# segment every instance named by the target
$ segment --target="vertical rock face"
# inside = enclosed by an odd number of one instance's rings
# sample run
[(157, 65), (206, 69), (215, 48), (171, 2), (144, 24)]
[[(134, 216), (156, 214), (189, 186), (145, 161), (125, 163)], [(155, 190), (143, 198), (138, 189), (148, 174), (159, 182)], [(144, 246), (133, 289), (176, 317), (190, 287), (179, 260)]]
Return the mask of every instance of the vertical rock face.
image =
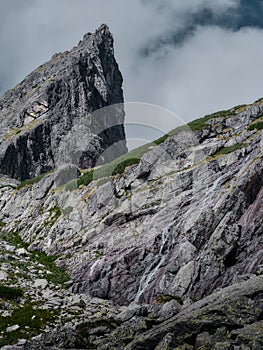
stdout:
[(102, 25), (94, 34), (88, 33), (78, 45), (71, 50), (59, 54), (55, 54), (49, 62), (39, 67), (12, 90), (8, 91), (0, 100), (0, 120), (1, 124), (0, 137), (0, 173), (22, 180), (33, 177), (50, 170), (66, 162), (76, 163), (79, 167), (86, 168), (94, 165), (99, 155), (107, 148), (114, 145), (109, 156), (113, 158), (127, 152), (123, 125), (124, 117), (124, 112), (121, 106), (112, 107), (103, 114), (103, 107), (123, 103), (122, 77), (114, 57), (113, 40), (111, 33), (106, 25)]

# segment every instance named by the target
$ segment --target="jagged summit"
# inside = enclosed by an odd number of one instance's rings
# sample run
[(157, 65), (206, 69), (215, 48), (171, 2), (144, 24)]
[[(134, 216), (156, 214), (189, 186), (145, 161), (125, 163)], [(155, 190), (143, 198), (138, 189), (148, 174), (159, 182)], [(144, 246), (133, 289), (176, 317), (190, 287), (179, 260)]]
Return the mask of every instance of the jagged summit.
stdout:
[[(42, 65), (35, 70), (13, 89), (0, 98), (0, 136), (1, 140), (0, 151), (0, 173), (19, 179), (30, 178), (52, 169), (69, 157), (72, 162), (72, 156), (79, 167), (86, 168), (94, 164), (98, 155), (106, 148), (117, 142), (122, 141), (112, 152), (112, 157), (118, 156), (126, 152), (125, 135), (123, 126), (124, 116), (124, 111), (114, 114), (114, 118), (100, 118), (100, 127), (102, 131), (114, 127), (114, 133), (108, 133), (102, 132), (100, 136), (96, 135), (96, 121), (90, 114), (103, 107), (123, 102), (122, 77), (114, 57), (113, 38), (108, 28), (104, 23), (94, 34), (88, 33), (78, 45), (69, 51), (53, 55), (50, 61)], [(78, 155), (71, 154), (78, 151)], [(71, 139), (71, 143), (65, 141)]]

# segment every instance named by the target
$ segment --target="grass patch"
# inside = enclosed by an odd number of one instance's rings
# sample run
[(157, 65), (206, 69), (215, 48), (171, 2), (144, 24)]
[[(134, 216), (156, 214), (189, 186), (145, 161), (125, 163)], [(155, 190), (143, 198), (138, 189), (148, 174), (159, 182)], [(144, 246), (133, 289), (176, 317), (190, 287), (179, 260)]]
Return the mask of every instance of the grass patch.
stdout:
[[(0, 346), (16, 344), (17, 340), (23, 338), (27, 339), (31, 338), (36, 335), (37, 335), (43, 331), (47, 323), (52, 321), (56, 318), (58, 314), (58, 310), (45, 310), (37, 309), (35, 305), (29, 302), (22, 307), (14, 310), (11, 316), (7, 317), (0, 317), (0, 332), (3, 332), (3, 336), (0, 340)], [(6, 328), (13, 325), (18, 325), (21, 327), (15, 331), (6, 334)]]
[(166, 134), (164, 135), (158, 139), (153, 142), (157, 145), (163, 144), (161, 143), (165, 142), (165, 140), (171, 135), (168, 134)]
[[(138, 164), (142, 156), (146, 153), (152, 148), (165, 142), (168, 137), (176, 135), (183, 131), (189, 132), (193, 131), (200, 131), (206, 126), (208, 121), (214, 118), (218, 118), (220, 117), (225, 119), (232, 115), (239, 113), (247, 107), (247, 105), (240, 105), (235, 107), (228, 110), (224, 110), (211, 114), (207, 115), (202, 118), (197, 119), (190, 122), (186, 125), (183, 125), (176, 128), (154, 141), (139, 147), (133, 150), (128, 153), (117, 158), (111, 162), (107, 164), (100, 166), (97, 168), (90, 169), (83, 174), (77, 181), (77, 188), (81, 186), (86, 186), (90, 184), (93, 180), (108, 179), (112, 176), (124, 173), (126, 167), (134, 164)], [(228, 147), (222, 150), (220, 154), (224, 154), (233, 152), (237, 149), (242, 148), (239, 144), (234, 146)], [(76, 182), (69, 182), (64, 188), (68, 190), (72, 190), (76, 189)]]
[(263, 121), (258, 121), (260, 122), (256, 122), (249, 125), (248, 128), (249, 131), (256, 130), (263, 130)]
[(246, 144), (242, 143), (238, 144), (235, 144), (231, 146), (227, 147), (224, 147), (219, 150), (219, 151), (214, 154), (214, 156), (227, 154), (231, 153), (235, 151), (243, 148), (246, 147)]
[[(10, 130), (4, 135), (4, 139), (7, 140), (9, 140), (23, 133), (29, 132), (30, 131), (40, 123), (41, 119), (37, 118), (27, 124), (22, 126), (23, 127), (15, 128)], [(32, 93), (36, 90), (32, 89)]]
[(49, 210), (50, 214), (50, 215), (55, 216), (53, 217), (57, 220), (59, 217), (60, 215), (61, 217), (61, 210), (59, 206), (55, 206), (55, 207)]
[(207, 124), (207, 122), (211, 119), (212, 119), (220, 117), (226, 118), (233, 113), (232, 109), (230, 110), (224, 110), (208, 115), (207, 115), (202, 118), (197, 119), (192, 121), (187, 124), (192, 131), (199, 131), (203, 129)]
[(31, 179), (28, 179), (21, 182), (21, 183), (15, 188), (19, 190), (20, 189), (26, 186), (32, 186), (33, 184), (38, 183), (41, 179), (47, 175), (52, 173), (53, 171), (52, 169), (51, 171), (41, 174)]
[[(52, 227), (56, 222), (61, 215), (62, 214), (61, 211), (60, 207), (57, 204), (56, 206), (50, 209), (49, 210), (49, 220), (44, 223), (44, 226), (47, 227)], [(42, 209), (41, 207), (40, 213), (43, 213), (44, 211), (43, 207)]]
[[(43, 252), (39, 251), (29, 252), (29, 257), (31, 261), (44, 265), (46, 269), (51, 272), (51, 274), (45, 273), (44, 277), (50, 282), (57, 284), (63, 284), (71, 279), (70, 277), (65, 269), (57, 266), (55, 261), (60, 257), (56, 256), (49, 256)], [(27, 249), (29, 245), (22, 240), (18, 233), (13, 233), (9, 234), (5, 233), (1, 233), (0, 238), (13, 245), (19, 248), (23, 248)], [(60, 213), (60, 209), (56, 208), (57, 209), (53, 208), (56, 216)]]
[(27, 249), (28, 248), (28, 244), (23, 241), (19, 235), (19, 233), (18, 232), (6, 233), (1, 232), (0, 239), (4, 240), (10, 244), (16, 246), (18, 248), (23, 248)]
[[(83, 174), (80, 178), (77, 179), (77, 186), (79, 187), (81, 185), (86, 186), (90, 184), (93, 180), (93, 175), (94, 171), (95, 170), (91, 169), (89, 170)], [(66, 189), (70, 189), (71, 188), (66, 186)]]
[(45, 266), (46, 269), (52, 273), (50, 274), (46, 273), (45, 276), (46, 280), (55, 284), (63, 284), (71, 279), (70, 278), (70, 277), (66, 271), (66, 269), (59, 267), (56, 265), (56, 261), (58, 258), (58, 256), (49, 256), (43, 252), (39, 251), (33, 251), (30, 257), (32, 261), (39, 263)]
[(0, 298), (10, 300), (16, 300), (18, 298), (23, 296), (23, 291), (21, 289), (17, 288), (10, 287), (8, 286), (0, 285)]
[(126, 167), (139, 163), (140, 159), (136, 158), (129, 158), (118, 164), (114, 170), (113, 170), (112, 174), (113, 176), (121, 174), (119, 175), (122, 175), (125, 171)]
[[(153, 147), (161, 144), (170, 136), (178, 134), (184, 130), (189, 130), (189, 127), (185, 125), (182, 125), (168, 133), (156, 140), (147, 144), (141, 146), (117, 158), (111, 162), (101, 166), (97, 168), (90, 169), (83, 174), (77, 181), (77, 185), (78, 187), (82, 185), (85, 186), (89, 185), (93, 180), (107, 179), (106, 183), (111, 176), (115, 176), (119, 174), (123, 174), (126, 168), (127, 167), (136, 164), (138, 164), (142, 156), (146, 153)], [(71, 188), (74, 189), (74, 184), (69, 183), (66, 187), (69, 191)]]
[(263, 98), (259, 98), (259, 99), (254, 102), (254, 103), (258, 103), (263, 102)]

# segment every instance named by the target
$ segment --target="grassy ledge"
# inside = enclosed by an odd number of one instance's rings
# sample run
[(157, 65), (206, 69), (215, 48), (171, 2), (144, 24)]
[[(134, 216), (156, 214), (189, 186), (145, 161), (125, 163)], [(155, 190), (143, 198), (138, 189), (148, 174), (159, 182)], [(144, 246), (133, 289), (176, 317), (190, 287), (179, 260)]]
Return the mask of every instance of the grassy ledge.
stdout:
[(249, 131), (256, 130), (263, 130), (263, 121), (258, 121), (260, 122), (255, 122), (249, 125), (248, 128)]
[[(207, 126), (208, 121), (215, 118), (223, 118), (225, 119), (233, 115), (240, 113), (246, 109), (249, 105), (239, 105), (227, 110), (224, 110), (210, 114), (198, 119), (192, 121), (187, 124), (178, 127), (154, 141), (139, 147), (131, 151), (124, 155), (117, 158), (111, 162), (97, 167), (89, 169), (83, 172), (82, 176), (75, 180), (73, 180), (63, 187), (67, 190), (74, 190), (82, 186), (87, 186), (94, 180), (98, 180), (96, 185), (105, 183), (113, 176), (122, 175), (127, 167), (136, 164), (138, 164), (142, 156), (146, 153), (153, 147), (162, 144), (168, 137), (179, 134), (182, 130), (191, 132), (200, 131)], [(25, 186), (29, 186), (40, 181), (48, 172), (31, 179), (23, 181), (17, 188), (18, 189), (22, 188)], [(263, 128), (263, 122), (261, 121), (252, 123), (248, 128), (248, 130), (255, 130), (253, 129), (262, 130)], [(241, 148), (244, 146), (238, 145), (218, 151), (222, 154), (230, 153), (236, 150), (235, 147)], [(257, 101), (259, 102), (263, 101), (263, 98)]]
[(239, 150), (246, 147), (248, 145), (244, 143), (239, 143), (228, 147), (224, 147), (219, 150), (219, 151), (214, 154), (214, 156), (227, 154), (237, 151), (235, 150)]
[(54, 170), (50, 170), (52, 171), (49, 171), (45, 173), (39, 175), (31, 179), (28, 179), (21, 182), (16, 188), (18, 190), (26, 186), (31, 186), (36, 183), (37, 183), (43, 178), (47, 175), (48, 175), (54, 172)]
[(187, 124), (192, 131), (201, 131), (206, 125), (207, 127), (207, 122), (212, 119), (222, 117), (222, 118), (226, 118), (235, 113), (234, 111), (241, 106), (238, 106), (233, 109), (227, 110), (223, 110), (203, 117), (192, 121)]

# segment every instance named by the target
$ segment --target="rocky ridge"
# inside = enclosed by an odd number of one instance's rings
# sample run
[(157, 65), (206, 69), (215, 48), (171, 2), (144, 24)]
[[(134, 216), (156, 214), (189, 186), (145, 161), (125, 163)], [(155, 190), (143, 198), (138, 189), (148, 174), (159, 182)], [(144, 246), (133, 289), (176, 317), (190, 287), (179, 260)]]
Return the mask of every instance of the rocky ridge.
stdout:
[[(123, 129), (124, 106), (118, 104), (113, 113), (116, 119), (106, 118), (102, 107), (122, 101), (121, 76), (113, 56), (112, 37), (104, 24), (95, 34), (87, 34), (79, 45), (68, 53), (55, 55), (51, 62), (34, 72), (17, 87), (1, 98), (1, 142), (0, 213), (0, 344), (5, 349), (109, 349), (128, 350), (150, 349), (162, 350), (177, 349), (251, 350), (263, 348), (263, 246), (262, 241), (263, 187), (262, 160), (263, 100), (217, 113), (192, 122), (171, 132), (155, 142), (120, 157), (108, 164), (89, 170), (96, 162), (97, 155), (105, 149), (111, 148), (112, 159), (126, 150)], [(10, 178), (23, 179), (41, 174), (29, 181), (21, 181)], [(22, 159), (19, 151), (24, 150)]]
[[(110, 117), (93, 112), (103, 107), (123, 103), (122, 76), (114, 57), (113, 38), (107, 26), (103, 24), (94, 34), (90, 33), (86, 34), (76, 47), (71, 50), (54, 55), (51, 60), (35, 70), (13, 89), (0, 98), (0, 118), (1, 122), (0, 139), (0, 173), (22, 180), (31, 178), (70, 162), (82, 168), (94, 166), (98, 157), (104, 150), (113, 145), (111, 155), (113, 158), (127, 152), (123, 123), (124, 119), (124, 111), (120, 108), (113, 108)], [(118, 141), (118, 147), (114, 146)], [(108, 161), (112, 159), (104, 159)]]
[[(96, 179), (96, 169), (93, 174), (94, 181), (74, 189), (58, 186), (61, 171), (48, 174), (36, 183), (26, 184), (14, 189), (15, 182), (3, 177), (1, 181), (1, 208), (2, 232), (8, 235), (16, 231), (28, 245), (29, 251), (41, 250), (50, 255), (61, 255), (57, 260), (58, 266), (65, 267), (71, 277), (70, 293), (85, 294), (113, 301), (117, 311), (113, 318), (106, 316), (98, 323), (89, 324), (89, 317), (77, 326), (65, 327), (27, 343), (27, 349), (67, 348), (124, 349), (259, 349), (262, 345), (262, 274), (263, 270), (262, 227), (262, 146), (263, 100), (250, 105), (238, 107), (211, 115), (172, 132), (154, 145), (147, 146), (137, 165), (128, 166), (123, 173)], [(55, 340), (61, 336), (60, 346)]]

